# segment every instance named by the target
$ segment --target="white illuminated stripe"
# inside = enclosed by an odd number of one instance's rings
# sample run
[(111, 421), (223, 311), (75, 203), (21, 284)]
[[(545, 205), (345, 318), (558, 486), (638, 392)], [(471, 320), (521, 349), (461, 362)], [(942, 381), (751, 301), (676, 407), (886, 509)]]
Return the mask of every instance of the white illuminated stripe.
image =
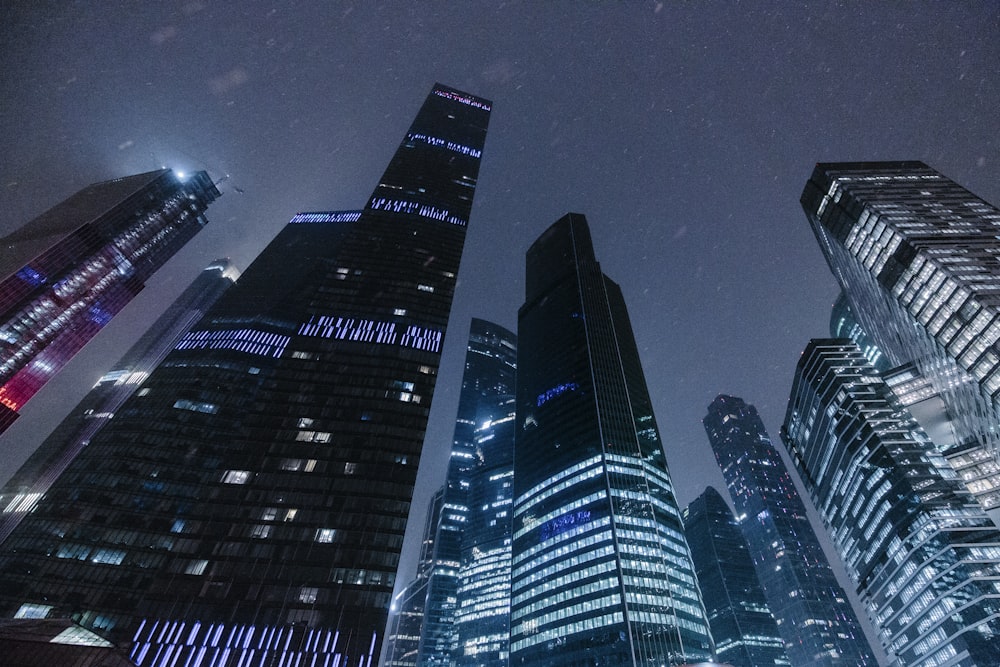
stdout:
[(43, 493), (30, 493), (26, 494), (19, 494), (15, 496), (4, 510), (4, 513), (23, 512), (27, 512), (31, 511), (42, 497)]
[(289, 224), (305, 224), (328, 223), (346, 223), (357, 222), (361, 216), (361, 211), (335, 211), (333, 212), (301, 212), (296, 214), (289, 222)]
[(176, 350), (213, 349), (227, 349), (275, 358), (279, 358), (290, 340), (289, 336), (251, 329), (235, 330), (196, 331), (186, 334), (176, 346)]
[(368, 209), (415, 215), (460, 226), (467, 226), (467, 221), (462, 218), (453, 215), (446, 209), (440, 209), (434, 206), (411, 201), (378, 197), (374, 197), (369, 201)]
[(443, 333), (435, 329), (408, 325), (403, 333), (397, 330), (397, 323), (389, 321), (380, 321), (357, 318), (349, 318), (333, 316), (319, 316), (313, 315), (309, 321), (299, 326), (298, 335), (309, 336), (378, 344), (397, 345), (436, 353), (440, 352), (443, 337)]

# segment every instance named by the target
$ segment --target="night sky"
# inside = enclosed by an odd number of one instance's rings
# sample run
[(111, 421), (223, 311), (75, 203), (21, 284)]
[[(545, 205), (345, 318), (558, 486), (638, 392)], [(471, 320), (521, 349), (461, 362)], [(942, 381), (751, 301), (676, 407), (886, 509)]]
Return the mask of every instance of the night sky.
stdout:
[(493, 100), (493, 111), (415, 503), (421, 514), (431, 491), (441, 482), (450, 442), (469, 319), (477, 315), (516, 330), (516, 313), (523, 300), (524, 252), (543, 230), (568, 210), (587, 215), (604, 272), (623, 287), (680, 502), (685, 505), (710, 484), (725, 489), (699, 420), (716, 394), (730, 392), (756, 404), (776, 443), (796, 360), (809, 338), (825, 336), (836, 288), (797, 200), (817, 161), (921, 159), (989, 201), (1000, 204), (1000, 7), (995, 1), (914, 3), (660, 2), (389, 3), (277, 2), (15, 2), (0, 4), (0, 233), (7, 233), (91, 182), (159, 168), (206, 169), (225, 193), (207, 212), (211, 223), (170, 262), (127, 309), (24, 409), (18, 422), (1, 439), (0, 481), (6, 479), (54, 424), (185, 286), (215, 257), (229, 256), (243, 269), (296, 211), (361, 208), (435, 80)]

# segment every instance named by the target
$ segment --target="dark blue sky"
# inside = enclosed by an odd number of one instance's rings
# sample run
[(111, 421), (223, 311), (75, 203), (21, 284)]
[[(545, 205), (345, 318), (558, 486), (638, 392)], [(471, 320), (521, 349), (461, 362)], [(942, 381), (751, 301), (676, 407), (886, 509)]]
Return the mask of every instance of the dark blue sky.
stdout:
[(1000, 10), (995, 2), (835, 3), (630, 2), (376, 3), (179, 1), (74, 3), (61, 1), (0, 4), (0, 232), (7, 233), (88, 183), (160, 167), (209, 170), (226, 195), (209, 209), (210, 225), (176, 257), (127, 310), (25, 409), (19, 423), (3, 436), (0, 478), (6, 478), (45, 434), (47, 416), (64, 413), (203, 267), (218, 256), (230, 256), (243, 268), (296, 211), (361, 207), (435, 80), (492, 99), (494, 107), (416, 502), (420, 508), (443, 473), (455, 411), (464, 339), (473, 315), (514, 328), (523, 295), (524, 251), (545, 228), (568, 210), (587, 214), (604, 271), (623, 286), (680, 500), (690, 502), (708, 483), (724, 488), (699, 420), (716, 393), (736, 394), (755, 404), (776, 439), (797, 357), (810, 337), (825, 336), (836, 289), (797, 200), (816, 161), (921, 159), (993, 203), (1000, 203)]

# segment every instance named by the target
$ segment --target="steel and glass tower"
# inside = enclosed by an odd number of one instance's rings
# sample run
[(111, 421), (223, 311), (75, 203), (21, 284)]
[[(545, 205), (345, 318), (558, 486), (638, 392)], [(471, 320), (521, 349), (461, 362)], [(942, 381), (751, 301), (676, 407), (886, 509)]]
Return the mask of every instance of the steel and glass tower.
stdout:
[(519, 311), (511, 623), (511, 664), (516, 665), (674, 665), (711, 659), (712, 647), (708, 626), (621, 288), (603, 274), (594, 254), (587, 222), (582, 215), (568, 214), (551, 226), (527, 251), (526, 301)]
[(723, 499), (713, 487), (709, 487), (683, 511), (686, 536), (691, 550), (719, 661), (735, 667), (764, 667), (790, 664), (784, 650), (784, 645), (758, 579), (746, 542), (735, 518)]
[(0, 490), (0, 543), (6, 538), (22, 518), (31, 511), (53, 482), (100, 429), (114, 416), (116, 411), (174, 346), (234, 282), (239, 273), (227, 259), (219, 259), (205, 269), (150, 328), (109, 371), (100, 378), (93, 388), (44, 441)]
[(429, 563), (407, 587), (415, 591), (422, 578), (426, 579), (419, 648), (415, 665), (422, 667), (457, 664), (506, 665), (509, 630), (510, 542), (516, 336), (505, 328), (484, 320), (472, 319), (451, 453), (445, 485), (442, 489), (432, 535), (424, 540), (434, 545)]
[(336, 664), (367, 665), (378, 658), (480, 162), (491, 103), (438, 84), (432, 89), (362, 212), (298, 213), (199, 324), (190, 331), (52, 487), (0, 551), (0, 612), (10, 615), (70, 614), (87, 626), (133, 642), (132, 658), (140, 665), (178, 664), (207, 665)]
[[(943, 401), (956, 434), (952, 441), (936, 444), (995, 472), (1000, 466), (1000, 274), (997, 237), (1000, 230), (1000, 210), (921, 162), (877, 162), (873, 163), (826, 163), (817, 165), (802, 194), (802, 204), (831, 270), (837, 279), (857, 321), (893, 367), (909, 363)], [(976, 495), (987, 509), (1000, 508), (1000, 488), (980, 488)], [(982, 469), (973, 476), (981, 480), (993, 473)]]
[(171, 170), (164, 169), (90, 185), (0, 240), (0, 433), (17, 419), (19, 409), (36, 393), (143, 288), (145, 282), (208, 222), (203, 213), (220, 194), (204, 171), (182, 179)]
[(838, 583), (807, 516), (805, 506), (779, 454), (772, 444), (755, 407), (736, 397), (720, 395), (710, 405), (703, 424), (725, 479), (767, 601), (778, 625), (791, 664), (797, 667), (873, 666), (877, 664), (856, 616), (843, 589)]
[(462, 535), (455, 615), (456, 648), (452, 662), (460, 667), (507, 667), (509, 660), (509, 638), (514, 427), (515, 423), (515, 375), (517, 338), (503, 327), (481, 320), (473, 320), (472, 330), (455, 437), (455, 452), (468, 434), (466, 421), (473, 416), (475, 427), (472, 434), (471, 460), (462, 457), (467, 483), (466, 506), (468, 510)]
[(809, 342), (797, 366), (782, 437), (856, 585), (889, 655), (906, 667), (955, 666), (970, 667), (1000, 665), (1000, 532), (911, 415), (853, 342), (843, 339), (820, 339)]

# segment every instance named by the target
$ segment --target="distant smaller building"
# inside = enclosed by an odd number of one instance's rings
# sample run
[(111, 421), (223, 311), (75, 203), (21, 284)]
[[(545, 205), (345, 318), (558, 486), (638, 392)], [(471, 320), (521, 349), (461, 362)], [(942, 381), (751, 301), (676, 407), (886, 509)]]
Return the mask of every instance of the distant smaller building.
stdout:
[(734, 516), (720, 494), (711, 485), (684, 509), (683, 514), (686, 535), (694, 563), (718, 657), (737, 667), (764, 667), (790, 664), (784, 649), (784, 645), (760, 584), (745, 540)]

